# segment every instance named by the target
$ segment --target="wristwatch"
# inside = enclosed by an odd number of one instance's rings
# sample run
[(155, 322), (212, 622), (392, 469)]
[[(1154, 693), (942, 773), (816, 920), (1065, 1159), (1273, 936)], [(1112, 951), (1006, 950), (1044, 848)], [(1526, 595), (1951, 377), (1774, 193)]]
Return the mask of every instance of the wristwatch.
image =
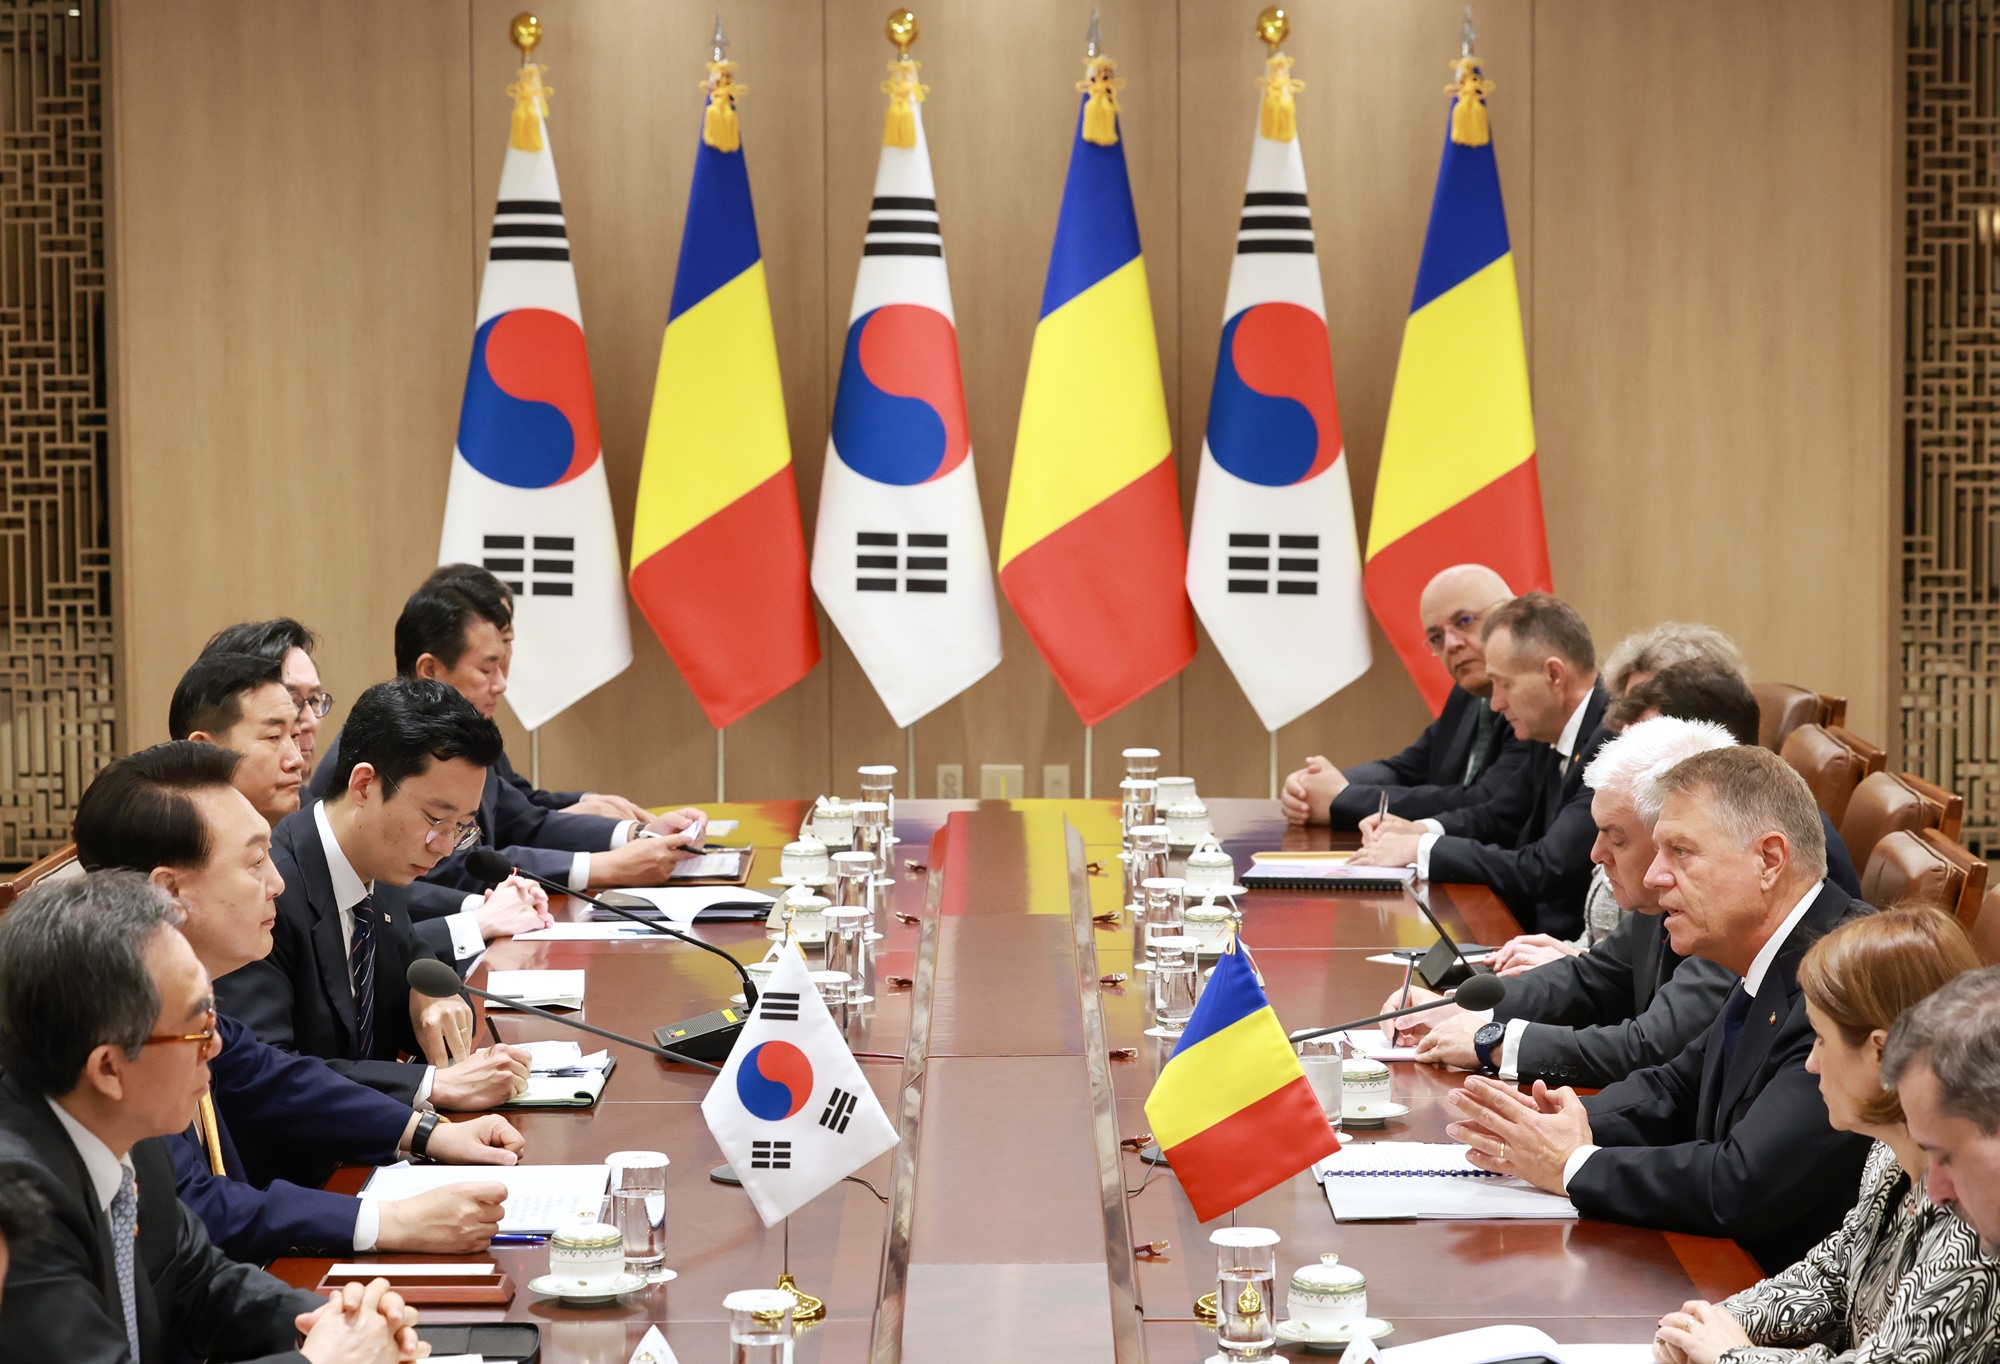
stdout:
[(426, 1153), (429, 1142), (435, 1130), (444, 1119), (436, 1111), (426, 1111), (419, 1117), (409, 1142), (409, 1149), (412, 1157), (418, 1160), (428, 1160)]
[(1475, 1032), (1472, 1043), (1480, 1071), (1488, 1075), (1498, 1076), (1499, 1066), (1494, 1054), (1504, 1039), (1506, 1031), (1505, 1023), (1490, 1020)]

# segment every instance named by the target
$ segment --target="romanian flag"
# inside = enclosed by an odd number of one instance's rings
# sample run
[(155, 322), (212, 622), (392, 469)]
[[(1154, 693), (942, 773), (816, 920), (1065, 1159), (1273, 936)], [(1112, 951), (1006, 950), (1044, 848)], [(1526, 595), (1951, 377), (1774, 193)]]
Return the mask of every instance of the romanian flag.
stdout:
[(1338, 1150), (1338, 1141), (1324, 1115), (1287, 1037), (1243, 953), (1234, 944), (1222, 957), (1144, 1106), (1155, 1140), (1168, 1159), (1200, 1221), (1213, 1220)]
[(733, 61), (710, 62), (709, 102), (695, 168), (649, 424), (635, 516), (630, 582), (633, 596), (713, 725), (723, 729), (803, 677), (820, 657), (774, 334), (748, 179), (734, 111)]
[(1184, 586), (1186, 559), (1177, 482), (1143, 257), (1116, 118), (1116, 81), (1109, 58), (1091, 58), (1028, 372), (998, 558), (1000, 586), (1086, 727), (1096, 724), (1183, 669), (1195, 654), (1193, 616)]
[(1364, 583), (1370, 606), (1434, 713), (1439, 710), (1452, 684), (1423, 641), (1417, 599), (1432, 575), (1453, 564), (1478, 561), (1495, 569), (1517, 592), (1550, 589), (1551, 580), (1536, 466), (1536, 444), (1515, 273), (1485, 106), (1488, 90), (1475, 56), (1455, 60), (1450, 124), (1390, 405), (1367, 544)]

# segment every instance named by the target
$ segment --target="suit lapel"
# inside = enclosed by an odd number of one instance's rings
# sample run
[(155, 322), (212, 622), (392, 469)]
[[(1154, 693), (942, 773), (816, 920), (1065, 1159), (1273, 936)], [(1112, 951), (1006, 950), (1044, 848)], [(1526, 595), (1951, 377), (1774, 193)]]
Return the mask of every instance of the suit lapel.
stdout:
[[(1434, 757), (1429, 777), (1435, 785), (1456, 785), (1462, 778), (1471, 755), (1471, 748), (1476, 728), (1478, 709), (1477, 699), (1455, 687), (1447, 698), (1445, 715), (1440, 717), (1440, 732), (1449, 737), (1440, 755)], [(1451, 714), (1455, 707), (1456, 715)]]
[(301, 874), (307, 904), (313, 914), (312, 941), (322, 988), (331, 1010), (345, 1030), (347, 1042), (359, 1037), (352, 987), (348, 974), (347, 951), (331, 880), (330, 868), (320, 841), (316, 819), (299, 820), (292, 841), (293, 860)]
[(1749, 1085), (1767, 1062), (1771, 1046), (1791, 1012), (1797, 990), (1796, 978), (1800, 961), (1808, 948), (1842, 919), (1852, 901), (1836, 886), (1824, 880), (1810, 909), (1793, 928), (1768, 969), (1746, 1017), (1740, 1037), (1726, 1074), (1721, 1077), (1716, 1113), (1717, 1124), (1727, 1122)]
[[(28, 1131), (23, 1134), (44, 1165), (62, 1178), (67, 1187), (75, 1192), (94, 1229), (98, 1253), (97, 1282), (105, 1301), (114, 1304), (121, 1302), (108, 1217), (98, 1202), (88, 1169), (77, 1149), (42, 1097), (33, 1095), (6, 1076), (0, 1074), (0, 1085), (10, 1091), (9, 1098), (17, 1109), (33, 1116)], [(143, 1264), (136, 1276), (143, 1278)]]

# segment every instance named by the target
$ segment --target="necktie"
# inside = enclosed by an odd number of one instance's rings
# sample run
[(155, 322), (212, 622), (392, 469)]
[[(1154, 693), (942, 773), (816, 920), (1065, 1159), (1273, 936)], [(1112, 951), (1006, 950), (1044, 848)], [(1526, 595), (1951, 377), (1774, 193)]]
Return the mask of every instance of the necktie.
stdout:
[(1476, 702), (1475, 725), (1472, 745), (1461, 785), (1468, 786), (1473, 783), (1484, 764), (1486, 750), (1489, 745), (1497, 719), (1488, 702), (1482, 699)]
[(1751, 1006), (1751, 997), (1741, 982), (1734, 988), (1727, 1002), (1723, 1015), (1723, 1053), (1725, 1068), (1732, 1059)]
[(374, 941), (375, 915), (371, 897), (365, 897), (353, 907), (354, 927), (350, 948), (350, 969), (354, 990), (360, 1057), (372, 1057), (375, 1019), (375, 945)]
[(135, 1177), (132, 1169), (121, 1167), (121, 1184), (109, 1207), (114, 1262), (123, 1304), (124, 1318), (133, 1361), (141, 1360), (140, 1339), (136, 1306), (135, 1263), (137, 1206)]

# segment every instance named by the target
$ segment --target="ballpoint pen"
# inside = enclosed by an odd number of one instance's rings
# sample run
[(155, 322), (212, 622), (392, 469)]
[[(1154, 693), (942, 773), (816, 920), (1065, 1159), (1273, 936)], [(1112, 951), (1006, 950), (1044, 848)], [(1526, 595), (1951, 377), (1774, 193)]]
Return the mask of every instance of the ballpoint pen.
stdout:
[(489, 1245), (516, 1246), (538, 1245), (546, 1243), (549, 1238), (547, 1234), (516, 1234), (500, 1233), (491, 1237)]

